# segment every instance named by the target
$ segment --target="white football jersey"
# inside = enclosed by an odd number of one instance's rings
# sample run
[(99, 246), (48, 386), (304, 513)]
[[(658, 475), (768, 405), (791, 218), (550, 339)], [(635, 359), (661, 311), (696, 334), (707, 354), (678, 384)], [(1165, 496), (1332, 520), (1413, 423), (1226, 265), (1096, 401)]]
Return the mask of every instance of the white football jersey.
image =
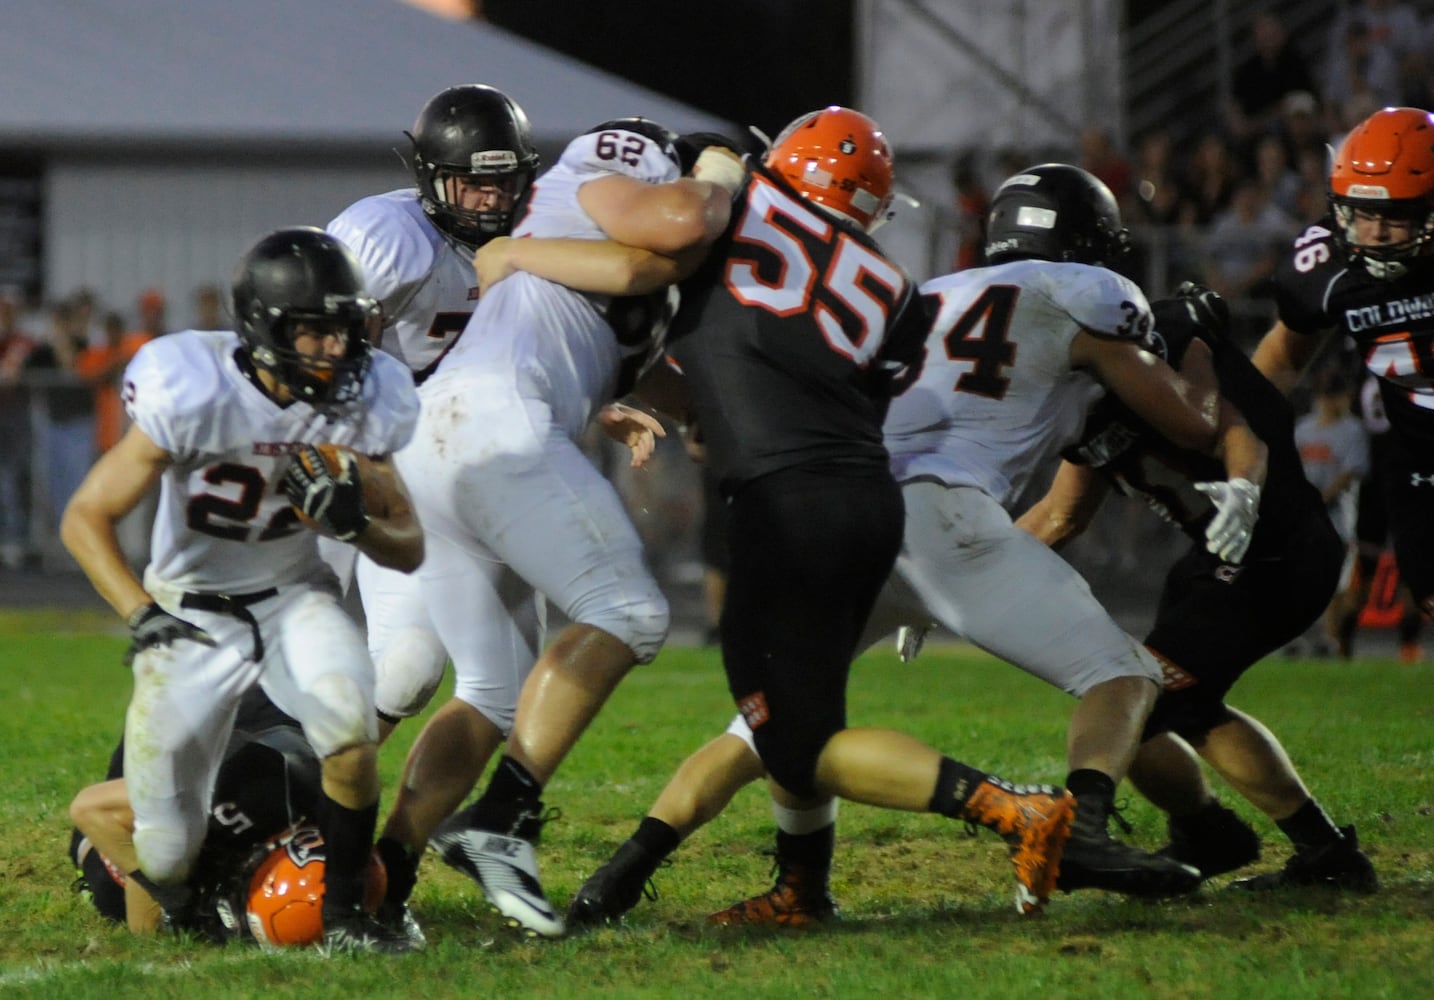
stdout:
[(1111, 270), (1083, 264), (1025, 260), (950, 274), (925, 283), (921, 293), (940, 296), (939, 312), (927, 338), (923, 371), (911, 387), (893, 401), (883, 430), (894, 473), (900, 482), (926, 476), (952, 486), (978, 486), (1007, 508), (1017, 501), (1032, 475), (1080, 435), (1088, 408), (1105, 391), (1093, 377), (1070, 366), (1070, 343), (1082, 328), (1100, 336), (1137, 338), (1151, 327), (1150, 306), (1137, 285)]
[[(491, 286), (477, 307), (465, 332), (424, 387), (424, 398), (453, 391), (452, 383), (471, 381), (474, 377), (517, 379), (526, 395), (541, 396), (551, 407), (557, 422), (573, 437), (580, 433), (596, 410), (612, 397), (623, 352), (606, 318), (609, 297), (582, 293), (520, 271)], [(680, 170), (651, 139), (627, 131), (612, 131), (581, 135), (567, 146), (557, 163), (535, 181), (526, 213), (514, 230), (513, 237), (559, 237), (600, 240), (607, 236), (579, 204), (578, 191), (587, 181), (613, 174), (627, 175), (651, 184), (678, 179)], [(627, 350), (646, 350), (645, 343)]]
[(125, 372), (124, 397), (129, 417), (174, 460), (163, 476), (152, 541), (150, 572), (181, 590), (242, 594), (299, 581), (322, 569), (315, 533), (301, 525), (279, 485), (293, 453), (300, 444), (336, 443), (372, 455), (394, 453), (411, 439), (418, 416), (418, 398), (407, 368), (388, 355), (375, 351), (358, 400), (330, 416), (301, 401), (281, 408), (241, 371), (235, 357), (240, 345), (237, 334), (221, 331), (186, 331), (154, 339), (138, 352)]
[(361, 261), (369, 293), (382, 302), (384, 317), (380, 349), (400, 359), (416, 374), (434, 363), (464, 328), (479, 296), (471, 252), (444, 237), (423, 212), (416, 189), (404, 189), (360, 199), (328, 223), (327, 231), (347, 245)]

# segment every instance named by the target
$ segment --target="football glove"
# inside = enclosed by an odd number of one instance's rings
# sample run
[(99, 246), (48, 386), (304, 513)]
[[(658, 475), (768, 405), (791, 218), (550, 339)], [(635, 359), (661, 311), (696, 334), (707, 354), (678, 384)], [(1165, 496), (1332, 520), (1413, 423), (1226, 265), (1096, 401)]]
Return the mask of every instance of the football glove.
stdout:
[(341, 448), (334, 452), (339, 469), (333, 472), (319, 450), (311, 445), (305, 445), (294, 457), (284, 475), (281, 487), (292, 505), (326, 533), (341, 541), (352, 541), (368, 526), (369, 518), (363, 503), (362, 486), (353, 454)]
[(1185, 301), (1193, 319), (1203, 328), (1212, 332), (1222, 334), (1228, 331), (1230, 320), (1229, 305), (1222, 296), (1207, 287), (1191, 281), (1185, 281), (1176, 289), (1175, 298)]
[(142, 651), (157, 646), (166, 646), (177, 640), (187, 640), (211, 647), (217, 644), (207, 631), (166, 611), (156, 603), (151, 602), (133, 612), (127, 623), (131, 633), (132, 642), (124, 656), (124, 664), (131, 667), (135, 658)]
[(1196, 489), (1210, 498), (1215, 507), (1215, 514), (1206, 529), (1206, 549), (1227, 563), (1239, 564), (1249, 548), (1257, 518), (1261, 491), (1259, 486), (1244, 478), (1236, 478), (1228, 481), (1201, 482), (1194, 484)]

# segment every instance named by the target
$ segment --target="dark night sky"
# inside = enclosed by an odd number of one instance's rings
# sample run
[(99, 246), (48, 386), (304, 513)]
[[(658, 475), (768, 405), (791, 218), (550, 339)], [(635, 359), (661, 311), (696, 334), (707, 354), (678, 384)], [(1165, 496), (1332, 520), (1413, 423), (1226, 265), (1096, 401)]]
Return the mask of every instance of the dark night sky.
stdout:
[(849, 104), (853, 99), (853, 0), (726, 0), (719, 4), (697, 4), (664, 0), (592, 0), (577, 5), (569, 0), (485, 0), (482, 10), (487, 20), (518, 34), (741, 125), (754, 124), (771, 134), (797, 115), (828, 104)]

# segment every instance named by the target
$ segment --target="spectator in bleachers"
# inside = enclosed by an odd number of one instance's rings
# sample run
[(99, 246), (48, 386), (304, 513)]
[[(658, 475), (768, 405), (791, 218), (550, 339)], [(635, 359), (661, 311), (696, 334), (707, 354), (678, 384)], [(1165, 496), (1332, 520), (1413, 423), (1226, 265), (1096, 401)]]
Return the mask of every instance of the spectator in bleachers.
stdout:
[(87, 473), (94, 459), (94, 432), (95, 408), (93, 391), (76, 374), (76, 358), (86, 345), (85, 322), (93, 298), (83, 294), (51, 306), (48, 339), (30, 354), (25, 367), (26, 371), (48, 376), (47, 384), (38, 390), (43, 394), (41, 423), (33, 428), (34, 444), (44, 451), (46, 474), (45, 482), (47, 527), (51, 532), (57, 531), (66, 503)]
[[(1268, 201), (1260, 184), (1255, 178), (1244, 178), (1237, 183), (1230, 206), (1216, 216), (1206, 236), (1202, 282), (1228, 300), (1240, 300), (1268, 295), (1266, 283), (1274, 271), (1280, 251), (1293, 237), (1300, 224)], [(1249, 343), (1268, 324), (1268, 318), (1237, 315), (1230, 328), (1238, 342)]]
[(1292, 219), (1303, 218), (1301, 197), (1304, 183), (1302, 178), (1289, 161), (1285, 146), (1277, 134), (1266, 134), (1257, 141), (1254, 150), (1255, 176), (1269, 202)]
[(957, 158), (952, 175), (955, 217), (954, 227), (957, 244), (952, 265), (953, 272), (984, 265), (985, 217), (989, 205), (990, 192), (980, 176), (975, 151), (968, 150)]
[(1277, 127), (1286, 95), (1296, 92), (1313, 92), (1316, 87), (1310, 64), (1304, 55), (1290, 39), (1284, 25), (1276, 13), (1266, 11), (1255, 14), (1250, 27), (1254, 50), (1235, 70), (1231, 86), (1232, 102), (1226, 113), (1229, 131), (1237, 143), (1248, 148), (1261, 136)]
[(193, 293), (193, 320), (190, 328), (197, 330), (218, 330), (229, 329), (230, 325), (225, 317), (222, 294), (219, 285), (206, 283), (196, 287)]
[(1133, 168), (1131, 162), (1117, 146), (1109, 129), (1102, 126), (1090, 126), (1080, 132), (1078, 165), (1092, 174), (1104, 183), (1115, 197), (1123, 213), (1130, 208), (1133, 191)]
[(1137, 147), (1137, 156), (1133, 171), (1136, 197), (1132, 203), (1131, 222), (1152, 225), (1170, 225), (1177, 222), (1182, 191), (1180, 181), (1173, 167), (1174, 141), (1169, 131), (1162, 127), (1156, 127), (1142, 136)]
[(155, 336), (149, 331), (153, 327), (162, 327), (164, 307), (162, 296), (155, 301), (157, 294), (151, 290), (143, 294), (139, 301), (139, 311), (142, 319), (140, 328), (126, 332), (124, 319), (119, 313), (109, 312), (104, 317), (101, 336), (77, 353), (75, 371), (91, 388), (94, 394), (94, 443), (96, 455), (102, 454), (119, 441), (126, 426), (120, 382), (125, 368), (141, 347)]
[[(1275, 131), (1280, 137), (1285, 147), (1288, 160), (1297, 165), (1306, 153), (1313, 153), (1319, 157), (1321, 173), (1327, 172), (1326, 142), (1329, 134), (1326, 127), (1326, 117), (1321, 111), (1318, 100), (1313, 93), (1306, 91), (1296, 91), (1286, 95), (1281, 104), (1281, 111)], [(1321, 180), (1321, 187), (1327, 186), (1327, 176)]]
[(1346, 20), (1337, 44), (1332, 46), (1325, 68), (1323, 94), (1329, 132), (1342, 132), (1369, 113), (1354, 113), (1350, 105), (1376, 109), (1383, 106), (1398, 105), (1401, 97), (1399, 56), (1391, 46), (1376, 43), (1368, 23), (1358, 17)]
[(17, 290), (0, 288), (0, 443), (0, 528), (0, 566), (9, 569), (21, 568), (30, 556), (28, 478), (31, 453), (30, 442), (29, 394), (18, 382), (27, 360), (37, 344), (20, 325), (19, 317), (22, 301)]
[(1238, 162), (1232, 154), (1227, 140), (1220, 132), (1212, 130), (1200, 135), (1190, 156), (1182, 184), (1181, 202), (1177, 216), (1181, 225), (1205, 227), (1211, 224), (1217, 216), (1228, 207), (1241, 174)]

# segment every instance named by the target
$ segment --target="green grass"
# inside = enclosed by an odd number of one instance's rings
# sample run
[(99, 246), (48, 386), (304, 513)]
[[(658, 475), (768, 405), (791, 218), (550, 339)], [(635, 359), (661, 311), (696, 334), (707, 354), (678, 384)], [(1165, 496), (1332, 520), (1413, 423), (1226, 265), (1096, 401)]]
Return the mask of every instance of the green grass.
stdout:
[[(1220, 878), (1192, 899), (1150, 905), (1097, 893), (1055, 897), (1042, 919), (1017, 917), (1001, 843), (987, 833), (971, 839), (950, 821), (844, 804), (834, 886), (846, 920), (813, 933), (720, 932), (703, 926), (702, 916), (769, 885), (771, 830), (766, 798), (758, 787), (743, 791), (724, 815), (694, 837), (658, 875), (659, 899), (639, 905), (622, 927), (554, 942), (521, 940), (489, 913), (469, 883), (429, 857), (413, 902), (432, 942), (424, 955), (392, 960), (210, 948), (133, 938), (100, 920), (69, 888), (66, 805), (76, 789), (100, 777), (121, 723), (130, 678), (118, 661), (125, 637), (109, 617), (52, 613), (0, 613), (0, 753), (6, 780), (0, 795), (0, 997), (316, 997), (724, 997), (1169, 997), (1428, 997), (1434, 945), (1434, 668), (1368, 660), (1348, 666), (1271, 659), (1239, 684), (1232, 699), (1280, 734), (1309, 784), (1339, 823), (1354, 822), (1386, 885), (1381, 895), (1363, 899), (1312, 891), (1251, 899)], [(673, 648), (626, 680), (550, 788), (546, 799), (564, 815), (546, 829), (542, 857), (545, 885), (559, 906), (630, 831), (683, 757), (724, 726), (731, 712), (715, 653)], [(866, 657), (852, 675), (852, 722), (903, 727), (968, 762), (1017, 780), (1060, 781), (1069, 699), (1005, 665), (962, 647), (930, 649), (909, 667), (882, 653)], [(1282, 864), (1288, 846), (1272, 824), (1226, 790), (1223, 794), (1267, 839), (1260, 871)], [(1160, 844), (1164, 822), (1148, 805), (1133, 798), (1127, 810), (1137, 843)], [(386, 787), (391, 787), (417, 726), (410, 722), (381, 753)]]

